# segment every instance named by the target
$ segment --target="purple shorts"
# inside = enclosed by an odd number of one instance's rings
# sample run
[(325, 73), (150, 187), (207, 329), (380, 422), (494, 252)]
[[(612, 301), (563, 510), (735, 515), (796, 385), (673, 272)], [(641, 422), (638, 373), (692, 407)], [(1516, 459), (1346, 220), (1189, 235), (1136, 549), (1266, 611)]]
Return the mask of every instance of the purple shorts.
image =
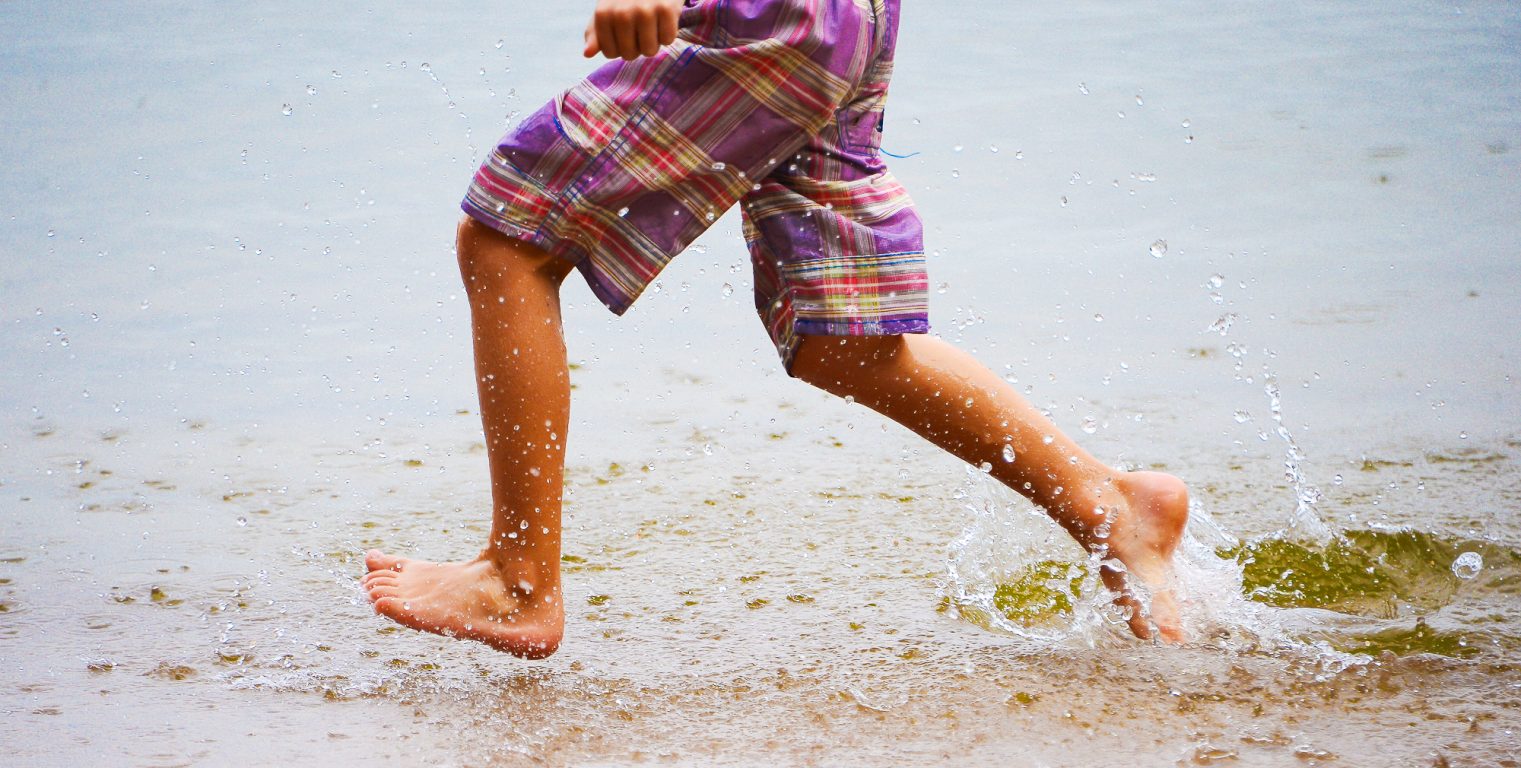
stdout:
[(607, 63), (508, 132), (477, 172), (461, 207), (481, 223), (575, 263), (599, 299), (618, 315), (624, 313), (666, 264), (738, 201), (755, 274), (755, 305), (789, 371), (799, 335), (884, 335), (927, 332), (927, 287), (921, 222), (908, 195), (879, 158), (882, 115), (893, 62), (899, 0), (686, 0), (677, 41), (654, 56)]

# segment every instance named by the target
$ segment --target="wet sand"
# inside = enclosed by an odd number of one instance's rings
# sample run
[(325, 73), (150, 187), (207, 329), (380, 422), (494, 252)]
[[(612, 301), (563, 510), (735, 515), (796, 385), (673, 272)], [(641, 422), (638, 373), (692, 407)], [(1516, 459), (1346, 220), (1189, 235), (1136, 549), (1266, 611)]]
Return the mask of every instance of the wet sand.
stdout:
[[(625, 319), (613, 320), (580, 285), (566, 293), (574, 394), (566, 523), (567, 644), (555, 658), (532, 664), (374, 619), (357, 586), (367, 546), (460, 558), (479, 546), (488, 498), (469, 365), (468, 326), (448, 240), (462, 184), (508, 114), (527, 112), (576, 75), (580, 20), (531, 9), (491, 29), (464, 7), (194, 8), (97, 12), (15, 2), (0, 8), (1, 181), (0, 403), (0, 708), (10, 725), (0, 743), (18, 764), (203, 765), (305, 761), (462, 765), (996, 765), (1521, 765), (1521, 624), (1513, 614), (1521, 572), (1517, 351), (1521, 119), (1516, 4), (1049, 10), (975, 6), (952, 18), (920, 4), (908, 9), (886, 138), (930, 223), (936, 332), (974, 349), (1104, 459), (1186, 476), (1199, 509), (1186, 562), (1197, 642), (1177, 650), (1136, 643), (1114, 627), (1075, 547), (1021, 501), (871, 414), (784, 378), (749, 307), (748, 265), (732, 218), (719, 223)], [(1341, 535), (1319, 543), (1313, 520)]]

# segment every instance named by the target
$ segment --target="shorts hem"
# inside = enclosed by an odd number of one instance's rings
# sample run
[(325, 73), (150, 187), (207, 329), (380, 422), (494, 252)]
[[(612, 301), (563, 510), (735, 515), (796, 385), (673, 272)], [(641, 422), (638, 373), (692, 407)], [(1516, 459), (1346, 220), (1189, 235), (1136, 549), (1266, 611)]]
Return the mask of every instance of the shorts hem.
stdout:
[(928, 316), (912, 318), (904, 318), (866, 322), (846, 320), (840, 321), (808, 320), (793, 320), (793, 331), (795, 335), (838, 336), (879, 336), (929, 333)]
[(618, 316), (624, 315), (632, 305), (637, 296), (631, 297), (605, 284), (588, 254), (583, 248), (571, 241), (546, 235), (542, 227), (531, 227), (493, 216), (467, 198), (460, 205), (462, 211), (476, 221), (506, 236), (539, 248), (552, 256), (574, 266), (585, 280), (590, 290), (607, 309)]

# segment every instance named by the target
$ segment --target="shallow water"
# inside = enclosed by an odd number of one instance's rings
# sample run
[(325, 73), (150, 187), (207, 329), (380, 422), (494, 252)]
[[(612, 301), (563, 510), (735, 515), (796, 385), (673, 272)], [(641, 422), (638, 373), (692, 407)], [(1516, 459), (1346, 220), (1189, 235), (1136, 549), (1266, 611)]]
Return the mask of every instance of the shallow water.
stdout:
[(1281, 765), (1517, 765), (1521, 706), (1517, 344), (1521, 193), (1521, 6), (1515, 3), (1019, 8), (974, 2), (952, 17), (919, 2), (907, 9), (886, 142), (928, 218), (936, 331), (973, 349), (1107, 461), (1180, 473), (1193, 485), (1197, 513), (1183, 560), (1197, 642), (1177, 650), (1136, 643), (1118, 632), (1080, 552), (1028, 505), (869, 413), (785, 379), (748, 307), (746, 258), (730, 218), (675, 264), (627, 318), (612, 320), (579, 285), (566, 294), (575, 401), (566, 517), (567, 645), (539, 664), (393, 628), (372, 617), (357, 588), (362, 550), (375, 545), (437, 558), (467, 556), (484, 536), (484, 460), (471, 386), (465, 316), (448, 240), (463, 182), (508, 115), (525, 113), (578, 73), (579, 19), (530, 8), (484, 23), (479, 8), (271, 4), (209, 11), (191, 4), (97, 10), (16, 1), (0, 5), (0, 285), (0, 708), (9, 723), (0, 743), (18, 764), (206, 765), (320, 759), (454, 765), (784, 764)]

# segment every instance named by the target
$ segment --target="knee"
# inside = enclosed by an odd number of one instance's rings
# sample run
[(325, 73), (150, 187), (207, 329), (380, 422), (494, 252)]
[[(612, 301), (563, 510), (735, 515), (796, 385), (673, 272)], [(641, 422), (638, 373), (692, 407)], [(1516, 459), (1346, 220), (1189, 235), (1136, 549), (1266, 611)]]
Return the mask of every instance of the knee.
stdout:
[(491, 278), (502, 269), (504, 259), (493, 258), (494, 242), (500, 234), (467, 215), (462, 217), (457, 226), (456, 237), (456, 254), (461, 276), (467, 290), (473, 291), (489, 283)]
[(570, 263), (555, 257), (533, 245), (510, 238), (467, 215), (462, 217), (457, 227), (456, 251), (461, 277), (468, 293), (472, 294), (488, 291), (500, 294), (503, 288), (525, 279), (548, 280), (557, 286), (573, 267)]
[(902, 350), (902, 338), (898, 336), (867, 336), (849, 337), (803, 336), (799, 341), (789, 373), (794, 377), (818, 388), (834, 393), (849, 393), (863, 377), (874, 377), (889, 373), (898, 360)]

